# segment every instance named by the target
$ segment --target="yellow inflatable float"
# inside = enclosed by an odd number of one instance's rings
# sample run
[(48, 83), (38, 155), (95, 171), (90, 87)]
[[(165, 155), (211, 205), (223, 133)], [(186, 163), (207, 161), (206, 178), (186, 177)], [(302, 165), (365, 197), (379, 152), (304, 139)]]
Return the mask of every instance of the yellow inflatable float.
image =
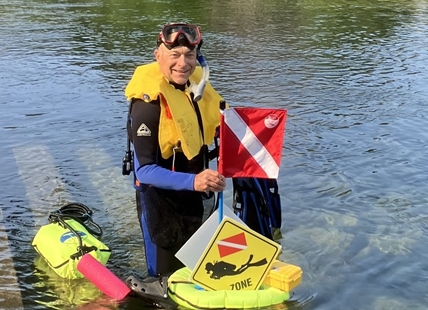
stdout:
[(191, 274), (191, 270), (185, 267), (174, 272), (168, 279), (168, 295), (174, 302), (183, 307), (191, 309), (198, 309), (202, 308), (209, 309), (235, 309), (260, 308), (282, 303), (290, 298), (289, 292), (295, 287), (300, 284), (302, 272), (300, 267), (295, 266), (276, 261), (261, 287), (257, 290), (229, 290), (207, 291), (201, 288), (194, 283), (188, 280)]

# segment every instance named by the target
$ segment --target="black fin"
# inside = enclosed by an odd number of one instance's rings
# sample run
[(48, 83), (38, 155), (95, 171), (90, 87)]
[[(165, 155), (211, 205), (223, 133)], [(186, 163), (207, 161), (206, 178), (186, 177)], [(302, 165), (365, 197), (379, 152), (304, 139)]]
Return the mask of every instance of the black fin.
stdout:
[(126, 282), (131, 289), (137, 296), (153, 306), (158, 308), (167, 309), (174, 309), (178, 306), (173, 300), (169, 298), (168, 293), (168, 276), (154, 277), (149, 277), (142, 280), (138, 279), (132, 275), (127, 278)]
[(233, 178), (233, 208), (235, 213), (253, 230), (273, 240), (278, 240), (282, 238), (281, 234), (282, 214), (280, 197), (278, 191), (277, 181), (273, 179), (245, 178)]

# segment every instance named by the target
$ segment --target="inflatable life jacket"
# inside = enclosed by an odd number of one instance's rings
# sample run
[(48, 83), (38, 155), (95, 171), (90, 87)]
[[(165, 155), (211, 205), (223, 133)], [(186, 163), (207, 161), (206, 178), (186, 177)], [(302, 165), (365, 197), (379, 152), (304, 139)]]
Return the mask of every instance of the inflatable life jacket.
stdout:
[[(159, 126), (159, 145), (162, 156), (165, 160), (172, 155), (174, 148), (180, 140), (181, 150), (189, 161), (199, 154), (202, 145), (210, 145), (215, 134), (216, 129), (220, 122), (219, 104), (222, 98), (207, 82), (202, 99), (196, 103), (192, 100), (191, 94), (188, 89), (184, 91), (177, 89), (166, 80), (161, 72), (158, 64), (155, 62), (150, 64), (141, 66), (136, 69), (132, 78), (126, 88), (125, 93), (128, 100), (139, 98), (147, 102), (154, 100), (160, 99), (161, 105), (161, 112)], [(189, 79), (190, 83), (199, 83), (202, 75), (201, 67), (197, 67)], [(201, 134), (195, 134), (195, 128), (200, 128)]]

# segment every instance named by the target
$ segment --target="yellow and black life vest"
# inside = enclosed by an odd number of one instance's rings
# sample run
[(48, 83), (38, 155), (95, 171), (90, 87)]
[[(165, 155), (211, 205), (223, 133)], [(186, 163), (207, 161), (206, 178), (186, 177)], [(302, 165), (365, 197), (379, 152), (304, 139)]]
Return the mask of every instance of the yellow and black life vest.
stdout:
[[(161, 105), (161, 112), (159, 126), (159, 144), (162, 156), (165, 160), (173, 154), (173, 149), (180, 141), (181, 149), (188, 160), (190, 160), (199, 154), (200, 150), (203, 145), (210, 145), (214, 137), (216, 128), (220, 122), (219, 102), (223, 99), (207, 82), (202, 98), (198, 103), (202, 121), (203, 130), (199, 125), (197, 115), (193, 106), (189, 90), (182, 91), (171, 85), (161, 72), (158, 63), (154, 62), (150, 64), (139, 66), (135, 71), (132, 78), (126, 87), (125, 94), (128, 100), (135, 98), (141, 99), (147, 102), (158, 99), (160, 99)], [(190, 76), (189, 81), (192, 83), (198, 84), (202, 76), (202, 71), (201, 67), (197, 67), (194, 73)]]

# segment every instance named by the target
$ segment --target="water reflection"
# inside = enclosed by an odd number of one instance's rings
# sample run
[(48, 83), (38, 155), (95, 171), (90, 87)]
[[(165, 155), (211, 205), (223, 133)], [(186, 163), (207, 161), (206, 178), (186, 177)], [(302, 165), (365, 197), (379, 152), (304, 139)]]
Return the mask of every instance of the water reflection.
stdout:
[[(52, 277), (42, 267), (29, 243), (39, 227), (46, 223), (47, 213), (70, 201), (84, 202), (94, 210), (95, 218), (105, 229), (104, 241), (114, 248), (110, 268), (121, 277), (144, 270), (144, 258), (130, 181), (120, 174), (120, 163), (126, 142), (124, 129), (127, 106), (122, 91), (136, 66), (152, 60), (156, 36), (160, 25), (168, 21), (190, 21), (201, 25), (204, 37), (204, 53), (211, 68), (211, 81), (231, 104), (286, 107), (289, 113), (279, 182), (284, 208), (283, 234), (281, 259), (303, 267), (303, 282), (288, 302), (275, 309), (340, 309), (345, 305), (351, 309), (424, 309), (426, 304), (425, 279), (427, 275), (425, 189), (427, 182), (424, 172), (428, 162), (426, 147), (426, 109), (428, 5), (425, 1), (308, 1), (249, 0), (229, 1), (103, 1), (15, 1), (0, 4), (2, 43), (0, 47), (0, 115), (2, 183), (0, 193), (1, 227), (0, 306), (5, 308), (58, 309), (74, 308), (135, 309), (144, 307), (140, 301), (132, 299), (119, 303), (106, 299), (86, 283), (72, 284)], [(231, 200), (230, 187), (225, 193), (226, 202)]]

